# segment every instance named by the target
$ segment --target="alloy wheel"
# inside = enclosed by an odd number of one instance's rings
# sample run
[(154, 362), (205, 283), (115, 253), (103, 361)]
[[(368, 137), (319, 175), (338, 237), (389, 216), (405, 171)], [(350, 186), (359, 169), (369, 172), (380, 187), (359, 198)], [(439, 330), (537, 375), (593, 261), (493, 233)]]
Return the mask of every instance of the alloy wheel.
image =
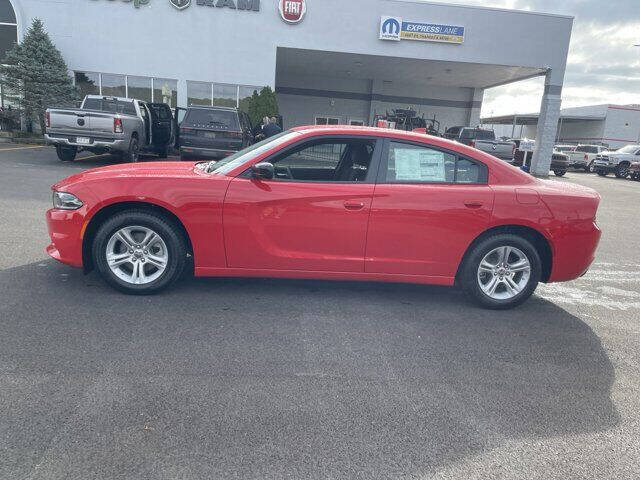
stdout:
[(527, 286), (531, 277), (531, 263), (525, 254), (518, 248), (511, 246), (501, 246), (490, 251), (479, 264), (477, 275), (477, 281), (482, 291), (489, 297), (496, 300), (505, 300), (512, 299), (523, 291)]
[(108, 241), (105, 252), (107, 263), (112, 273), (123, 281), (132, 285), (143, 285), (151, 283), (159, 278), (165, 271), (168, 265), (169, 257), (167, 246), (161, 236), (149, 228), (140, 226), (132, 226), (122, 228), (115, 232)]

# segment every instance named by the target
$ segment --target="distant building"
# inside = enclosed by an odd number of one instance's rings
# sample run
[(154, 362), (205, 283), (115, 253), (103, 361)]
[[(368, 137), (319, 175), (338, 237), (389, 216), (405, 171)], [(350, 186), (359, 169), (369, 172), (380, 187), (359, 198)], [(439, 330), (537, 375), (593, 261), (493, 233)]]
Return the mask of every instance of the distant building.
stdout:
[[(570, 144), (597, 144), (617, 148), (629, 144), (640, 144), (640, 105), (620, 105), (605, 104), (599, 105), (562, 109), (555, 143)], [(488, 117), (480, 119), (483, 125), (493, 127), (497, 136), (506, 136), (514, 138), (526, 138), (535, 139), (538, 119), (538, 114), (513, 114), (501, 116)]]

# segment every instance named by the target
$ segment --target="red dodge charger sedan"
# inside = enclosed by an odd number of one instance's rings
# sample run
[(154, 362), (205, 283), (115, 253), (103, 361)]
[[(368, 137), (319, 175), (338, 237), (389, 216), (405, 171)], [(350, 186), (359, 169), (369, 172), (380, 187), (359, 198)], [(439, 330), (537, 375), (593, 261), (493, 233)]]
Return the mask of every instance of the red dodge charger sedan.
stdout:
[(306, 278), (399, 282), (461, 286), (475, 301), (488, 308), (509, 308), (524, 302), (541, 282), (569, 281), (584, 274), (592, 262), (601, 235), (595, 218), (600, 199), (594, 190), (567, 183), (539, 180), (487, 154), (458, 143), (426, 135), (361, 127), (298, 127), (254, 145), (221, 161), (127, 164), (94, 169), (68, 178), (53, 186), (53, 208), (46, 213), (51, 242), (46, 251), (55, 259), (87, 271), (95, 267), (109, 284), (125, 293), (150, 294), (169, 286), (181, 276), (187, 262), (193, 262), (195, 276)]

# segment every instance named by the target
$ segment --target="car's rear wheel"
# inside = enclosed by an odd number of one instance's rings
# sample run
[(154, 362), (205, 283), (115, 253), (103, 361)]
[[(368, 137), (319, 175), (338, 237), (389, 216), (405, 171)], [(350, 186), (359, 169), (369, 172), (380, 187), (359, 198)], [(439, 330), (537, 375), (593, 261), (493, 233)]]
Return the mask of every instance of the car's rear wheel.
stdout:
[(629, 174), (629, 165), (625, 163), (622, 163), (617, 166), (615, 171), (614, 173), (617, 178), (626, 178)]
[(554, 174), (559, 177), (565, 176), (566, 172), (565, 170), (554, 170)]
[(593, 166), (593, 162), (592, 160), (589, 164), (584, 166), (585, 171), (588, 173), (593, 173), (594, 169)]
[(130, 141), (129, 150), (123, 154), (123, 161), (131, 163), (135, 163), (139, 161), (139, 142), (137, 137), (133, 136)]
[(115, 288), (129, 294), (150, 294), (155, 293), (171, 285), (180, 277), (185, 267), (187, 253), (184, 239), (174, 224), (167, 219), (154, 213), (138, 210), (132, 210), (117, 214), (103, 223), (96, 233), (92, 251), (94, 263), (105, 281)]
[(500, 234), (484, 239), (474, 246), (467, 256), (461, 272), (460, 281), (463, 288), (474, 300), (485, 308), (496, 309), (508, 309), (519, 305), (525, 301), (534, 293), (540, 280), (542, 270), (540, 257), (534, 246), (526, 239), (517, 235), (509, 234)]
[(604, 170), (596, 170), (596, 173), (600, 176), (607, 176), (608, 172)]
[(59, 159), (59, 160), (67, 162), (74, 160), (77, 154), (77, 147), (69, 146), (56, 145), (56, 153)]

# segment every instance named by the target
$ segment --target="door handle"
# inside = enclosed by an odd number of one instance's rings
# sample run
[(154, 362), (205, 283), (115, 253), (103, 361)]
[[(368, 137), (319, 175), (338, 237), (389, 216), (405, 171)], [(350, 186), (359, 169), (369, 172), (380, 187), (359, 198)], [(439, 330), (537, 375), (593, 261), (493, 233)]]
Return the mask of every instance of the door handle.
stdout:
[(474, 209), (478, 209), (482, 207), (483, 205), (483, 203), (479, 201), (467, 201), (464, 203), (467, 208)]
[(348, 201), (344, 203), (344, 207), (348, 210), (360, 210), (364, 208), (365, 204), (362, 202), (352, 202)]

